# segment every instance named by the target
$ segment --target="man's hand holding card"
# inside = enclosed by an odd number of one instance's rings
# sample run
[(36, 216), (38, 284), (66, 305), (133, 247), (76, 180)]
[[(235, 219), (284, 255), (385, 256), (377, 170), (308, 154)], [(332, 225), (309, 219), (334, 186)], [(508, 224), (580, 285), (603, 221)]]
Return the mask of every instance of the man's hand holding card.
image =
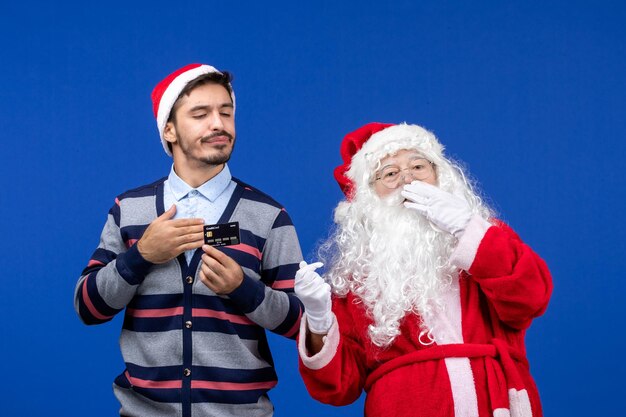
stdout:
[(240, 244), (239, 227), (238, 222), (224, 224), (204, 226), (204, 237), (205, 243), (202, 247), (203, 252), (201, 270), (199, 275), (202, 282), (210, 289), (217, 294), (224, 295), (228, 294), (237, 289), (243, 280), (243, 272), (239, 264), (230, 257), (215, 247)]

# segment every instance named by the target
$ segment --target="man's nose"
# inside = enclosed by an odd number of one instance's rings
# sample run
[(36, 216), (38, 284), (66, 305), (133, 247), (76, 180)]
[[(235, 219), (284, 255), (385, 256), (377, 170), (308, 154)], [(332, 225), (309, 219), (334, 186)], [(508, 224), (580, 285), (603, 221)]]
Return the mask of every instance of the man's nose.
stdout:
[(209, 119), (208, 117), (209, 123), (209, 128), (212, 130), (223, 130), (224, 125), (220, 115), (219, 112), (211, 112)]

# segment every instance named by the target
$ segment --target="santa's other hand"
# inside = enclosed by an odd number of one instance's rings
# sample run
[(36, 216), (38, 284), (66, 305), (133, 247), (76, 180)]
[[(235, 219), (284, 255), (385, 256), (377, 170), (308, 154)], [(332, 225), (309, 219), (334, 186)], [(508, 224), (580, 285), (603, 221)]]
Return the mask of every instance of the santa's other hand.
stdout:
[(452, 234), (458, 238), (462, 236), (468, 223), (472, 216), (472, 212), (467, 202), (463, 199), (447, 192), (435, 186), (419, 181), (415, 181), (410, 184), (405, 185), (401, 193), (408, 201), (404, 203), (405, 207), (415, 210), (425, 216), (434, 224), (441, 229)]
[(308, 264), (302, 260), (300, 267), (295, 276), (295, 283), (294, 288), (296, 296), (300, 299), (304, 306), (307, 319), (307, 323), (310, 331), (317, 334), (326, 334), (330, 328), (332, 323), (331, 304), (331, 291), (330, 286), (315, 270), (324, 265), (319, 262)]

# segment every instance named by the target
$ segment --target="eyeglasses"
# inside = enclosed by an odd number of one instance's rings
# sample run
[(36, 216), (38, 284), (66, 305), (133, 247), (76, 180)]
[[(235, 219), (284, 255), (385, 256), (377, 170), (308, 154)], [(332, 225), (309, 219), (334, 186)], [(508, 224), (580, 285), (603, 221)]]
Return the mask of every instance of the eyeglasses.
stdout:
[(404, 180), (405, 175), (410, 175), (413, 180), (418, 180), (422, 181), (427, 179), (434, 174), (434, 164), (426, 159), (421, 158), (411, 161), (410, 166), (406, 168), (400, 168), (397, 166), (389, 166), (385, 168), (376, 175), (374, 181), (379, 181), (386, 187), (390, 189), (396, 189)]

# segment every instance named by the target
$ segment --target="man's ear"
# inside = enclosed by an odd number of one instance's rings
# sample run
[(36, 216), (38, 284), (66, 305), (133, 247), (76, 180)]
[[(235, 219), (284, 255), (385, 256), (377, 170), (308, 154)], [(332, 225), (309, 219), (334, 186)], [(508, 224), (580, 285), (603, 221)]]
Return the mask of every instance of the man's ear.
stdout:
[(171, 144), (176, 143), (176, 129), (174, 123), (170, 121), (171, 122), (167, 122), (164, 128), (163, 135), (164, 139)]

